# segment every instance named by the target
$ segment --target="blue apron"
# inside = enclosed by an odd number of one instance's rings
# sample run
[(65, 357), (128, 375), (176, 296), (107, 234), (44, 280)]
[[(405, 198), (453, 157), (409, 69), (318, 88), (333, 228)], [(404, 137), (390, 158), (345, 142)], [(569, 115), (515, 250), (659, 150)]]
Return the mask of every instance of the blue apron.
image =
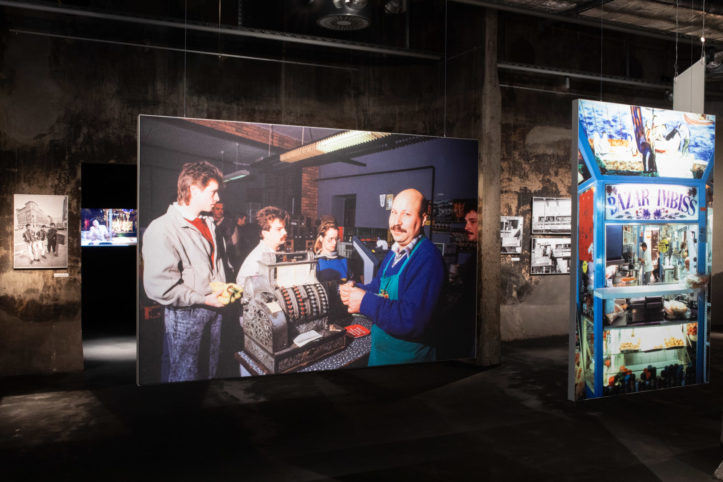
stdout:
[[(436, 351), (434, 347), (420, 343), (403, 340), (388, 334), (374, 323), (371, 329), (371, 347), (368, 365), (370, 366), (432, 361), (436, 359)], [(410, 253), (397, 273), (386, 277), (386, 272), (393, 260), (393, 255), (385, 265), (380, 281), (379, 294), (391, 300), (399, 300), (399, 291), (398, 286), (399, 278), (416, 250), (425, 239), (421, 239)]]

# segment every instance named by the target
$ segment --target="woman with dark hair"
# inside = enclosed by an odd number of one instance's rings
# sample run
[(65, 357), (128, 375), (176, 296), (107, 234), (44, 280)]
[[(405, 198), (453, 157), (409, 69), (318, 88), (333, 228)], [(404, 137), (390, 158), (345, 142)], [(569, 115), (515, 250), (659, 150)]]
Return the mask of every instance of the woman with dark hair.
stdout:
[(337, 247), (339, 236), (339, 229), (334, 219), (330, 217), (324, 216), (321, 220), (317, 237), (314, 246), (314, 252), (317, 258), (317, 280), (324, 281), (340, 280), (344, 283), (349, 277), (347, 259), (339, 256), (337, 251)]

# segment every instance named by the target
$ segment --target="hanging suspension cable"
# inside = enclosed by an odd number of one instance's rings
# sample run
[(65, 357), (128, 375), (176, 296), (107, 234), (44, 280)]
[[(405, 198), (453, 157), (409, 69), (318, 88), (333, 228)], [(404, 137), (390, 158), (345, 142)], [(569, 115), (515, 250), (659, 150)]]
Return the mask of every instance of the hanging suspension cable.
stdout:
[(604, 6), (604, 0), (601, 0), (600, 27), (600, 99), (601, 103), (603, 99), (603, 40), (603, 28)]
[(678, 62), (679, 28), (679, 21), (678, 14), (679, 0), (676, 0), (675, 5), (675, 18), (676, 22), (675, 39), (675, 50), (674, 73), (674, 78), (678, 76), (679, 72), (678, 71)]

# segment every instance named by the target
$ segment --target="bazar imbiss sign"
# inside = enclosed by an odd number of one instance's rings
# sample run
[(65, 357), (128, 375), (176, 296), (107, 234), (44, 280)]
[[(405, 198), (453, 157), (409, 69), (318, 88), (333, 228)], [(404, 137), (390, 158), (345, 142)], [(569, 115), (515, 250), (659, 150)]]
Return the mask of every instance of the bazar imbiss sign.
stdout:
[(627, 184), (615, 184), (605, 186), (606, 220), (655, 220), (698, 221), (699, 202), (698, 191), (696, 187), (679, 185)]

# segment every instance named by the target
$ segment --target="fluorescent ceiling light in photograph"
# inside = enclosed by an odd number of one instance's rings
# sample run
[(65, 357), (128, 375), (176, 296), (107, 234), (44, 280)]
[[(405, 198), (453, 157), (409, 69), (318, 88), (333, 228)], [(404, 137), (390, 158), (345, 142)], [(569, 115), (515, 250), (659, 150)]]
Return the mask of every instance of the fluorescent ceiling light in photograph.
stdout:
[(292, 163), (337, 151), (379, 139), (391, 135), (388, 133), (365, 131), (346, 131), (316, 142), (291, 150), (280, 155), (280, 162)]
[(223, 181), (224, 183), (241, 179), (249, 175), (249, 171), (242, 169), (231, 173), (224, 176)]

